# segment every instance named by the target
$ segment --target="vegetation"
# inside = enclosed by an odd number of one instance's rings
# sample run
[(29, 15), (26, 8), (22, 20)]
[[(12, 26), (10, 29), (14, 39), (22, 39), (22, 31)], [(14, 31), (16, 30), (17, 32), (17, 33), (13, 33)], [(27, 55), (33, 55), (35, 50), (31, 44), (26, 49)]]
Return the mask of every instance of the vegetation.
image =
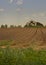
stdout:
[(16, 26), (19, 28), (22, 28), (22, 26), (20, 25)]
[(14, 25), (10, 25), (10, 28), (15, 28)]
[(45, 26), (41, 23), (37, 22), (37, 25), (35, 26), (43, 27)]
[(6, 23), (5, 25), (1, 25), (1, 28), (8, 28), (8, 25)]
[(1, 25), (1, 28), (4, 28), (4, 25)]
[[(28, 22), (23, 26), (26, 27), (44, 27), (44, 25), (42, 23), (33, 21), (34, 20), (32, 20)], [(17, 28), (15, 27), (19, 28), (17, 27), (22, 28), (22, 26), (21, 25), (15, 26), (17, 25), (13, 26), (15, 25), (10, 25), (9, 29), (10, 28)], [(6, 23), (5, 25), (1, 25), (1, 28), (8, 28), (8, 25)], [(45, 27), (46, 27), (46, 26), (45, 25)]]
[[(12, 32), (13, 29), (10, 30), (10, 29), (7, 30), (7, 29), (4, 29), (4, 30), (0, 29), (0, 30), (3, 30), (0, 32), (0, 65), (46, 65), (46, 50), (42, 49), (40, 51), (34, 50), (32, 48), (28, 48), (26, 47), (27, 45), (28, 47), (30, 46), (29, 44), (25, 44), (27, 43), (30, 42), (33, 37), (33, 35), (34, 37), (36, 36), (34, 36), (35, 34), (38, 34), (37, 36), (41, 40), (42, 39), (43, 40), (43, 43), (46, 40), (46, 38), (44, 37), (44, 39), (42, 37), (45, 36), (46, 33), (45, 30), (42, 31), (41, 29), (38, 29), (41, 30), (41, 33), (40, 32), (37, 32), (37, 29), (34, 30), (34, 29), (33, 30), (29, 28), (26, 29), (26, 28), (22, 29), (21, 30), (19, 29), (19, 31), (17, 30), (17, 32), (16, 32), (16, 28), (15, 31)], [(36, 22), (35, 23), (33, 21), (31, 21), (25, 25), (24, 27), (45, 27), (43, 26), (44, 25), (38, 22), (37, 23)], [(25, 45), (21, 49), (20, 47), (16, 48), (14, 46), (17, 44), (17, 45), (20, 44), (21, 47), (21, 44), (23, 45), (23, 42)], [(7, 24), (4, 25), (1, 25), (1, 28), (8, 28)], [(13, 25), (10, 26), (10, 28), (15, 28), (16, 26)], [(39, 34), (42, 34), (43, 36), (41, 36), (41, 39), (40, 37)], [(21, 25), (18, 25), (18, 27), (20, 27), (21, 28)], [(17, 36), (14, 35), (15, 33), (17, 33)], [(3, 39), (9, 39), (9, 40), (3, 40)], [(13, 39), (16, 39), (15, 41)], [(26, 34), (28, 34), (27, 36)], [(11, 41), (10, 39), (12, 39)], [(19, 40), (21, 40), (20, 42)], [(27, 40), (29, 41), (27, 42)], [(18, 33), (20, 33), (18, 34)], [(18, 36), (20, 36), (18, 37)], [(26, 36), (24, 37), (24, 36)], [(29, 36), (31, 36), (29, 37)], [(21, 39), (21, 38), (23, 38)], [(16, 40), (18, 40), (16, 41)], [(26, 43), (25, 42), (26, 41)], [(33, 42), (35, 42), (33, 41)], [(40, 44), (38, 43), (38, 44)], [(23, 48), (24, 47), (24, 49)], [(31, 31), (32, 31), (32, 32)], [(43, 31), (44, 31), (44, 32)], [(21, 33), (22, 32), (22, 33)], [(45, 34), (44, 34), (45, 33)], [(20, 35), (21, 34), (21, 35)], [(32, 36), (31, 35), (32, 35)], [(39, 37), (38, 36), (39, 36)], [(1, 40), (2, 40), (2, 41)], [(17, 43), (18, 43), (18, 44)]]
[(0, 46), (8, 46), (13, 43), (13, 40), (4, 40), (0, 41)]
[(34, 51), (34, 50), (30, 48), (24, 49), (17, 49), (8, 47), (6, 48), (2, 49), (4, 48), (0, 48), (0, 65), (46, 65), (46, 50)]
[(8, 28), (8, 26), (9, 25), (5, 24), (5, 28)]
[(46, 29), (46, 24), (45, 27)]
[(28, 21), (24, 27), (43, 27), (45, 26), (41, 23), (33, 21), (29, 21), (29, 23)]

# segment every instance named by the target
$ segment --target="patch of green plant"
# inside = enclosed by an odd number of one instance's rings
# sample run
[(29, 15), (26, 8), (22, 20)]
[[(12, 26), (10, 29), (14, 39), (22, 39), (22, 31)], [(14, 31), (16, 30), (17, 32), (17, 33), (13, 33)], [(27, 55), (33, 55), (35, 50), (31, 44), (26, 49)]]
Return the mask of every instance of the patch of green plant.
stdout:
[(0, 41), (0, 46), (10, 45), (13, 41), (14, 40), (4, 40)]
[(34, 51), (34, 50), (30, 48), (24, 49), (19, 48), (19, 49), (7, 47), (7, 48), (2, 49), (4, 48), (0, 48), (0, 65), (46, 65), (46, 50)]

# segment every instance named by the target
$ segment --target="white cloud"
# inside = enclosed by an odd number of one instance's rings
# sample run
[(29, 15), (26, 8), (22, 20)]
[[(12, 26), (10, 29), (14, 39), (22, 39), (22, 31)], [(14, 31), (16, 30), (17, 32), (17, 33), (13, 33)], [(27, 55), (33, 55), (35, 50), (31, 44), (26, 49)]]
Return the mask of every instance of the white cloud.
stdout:
[(23, 0), (16, 0), (17, 7), (18, 6), (20, 7), (15, 10), (19, 12), (22, 10), (20, 6), (23, 4)]
[(18, 5), (22, 5), (23, 4), (23, 0), (17, 0), (16, 4)]
[(23, 0), (10, 0), (9, 1), (10, 4), (14, 2), (13, 1), (18, 5), (22, 5), (23, 4)]
[(0, 9), (0, 12), (3, 12), (4, 10), (5, 9)]
[[(22, 10), (20, 6), (21, 5), (23, 4), (23, 0), (9, 0), (9, 3), (12, 4), (12, 3), (17, 4), (15, 5), (20, 7), (18, 8), (17, 6), (16, 11), (19, 12)], [(13, 1), (14, 1), (14, 2), (13, 3)]]
[(46, 15), (46, 13), (42, 12), (43, 13), (37, 13), (31, 15), (34, 17), (45, 17)]
[(10, 3), (14, 2), (12, 1), (14, 0), (10, 0)]

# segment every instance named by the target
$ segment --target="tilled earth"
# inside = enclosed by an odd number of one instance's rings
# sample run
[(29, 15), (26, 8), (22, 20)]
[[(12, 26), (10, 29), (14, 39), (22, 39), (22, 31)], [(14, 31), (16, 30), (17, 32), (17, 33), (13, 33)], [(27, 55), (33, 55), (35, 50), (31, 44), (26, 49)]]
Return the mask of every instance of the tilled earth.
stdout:
[[(42, 47), (46, 48), (46, 28), (9, 28), (7, 29), (0, 29), (0, 41), (3, 40), (14, 40), (14, 41), (11, 45), (11, 47), (18, 47), (16, 48), (20, 47), (22, 48), (27, 47), (31, 47), (39, 49), (37, 48), (44, 48)], [(2, 46), (3, 48), (5, 47), (3, 46)]]

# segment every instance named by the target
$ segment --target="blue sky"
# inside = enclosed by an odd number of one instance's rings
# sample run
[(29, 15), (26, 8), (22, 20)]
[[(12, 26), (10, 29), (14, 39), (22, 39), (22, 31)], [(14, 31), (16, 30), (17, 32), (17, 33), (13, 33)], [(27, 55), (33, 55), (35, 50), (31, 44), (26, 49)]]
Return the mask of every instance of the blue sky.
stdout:
[(37, 21), (40, 22), (42, 22), (45, 26), (46, 22), (46, 0), (0, 0), (0, 26), (2, 24), (15, 25), (23, 25), (27, 22), (31, 20)]

